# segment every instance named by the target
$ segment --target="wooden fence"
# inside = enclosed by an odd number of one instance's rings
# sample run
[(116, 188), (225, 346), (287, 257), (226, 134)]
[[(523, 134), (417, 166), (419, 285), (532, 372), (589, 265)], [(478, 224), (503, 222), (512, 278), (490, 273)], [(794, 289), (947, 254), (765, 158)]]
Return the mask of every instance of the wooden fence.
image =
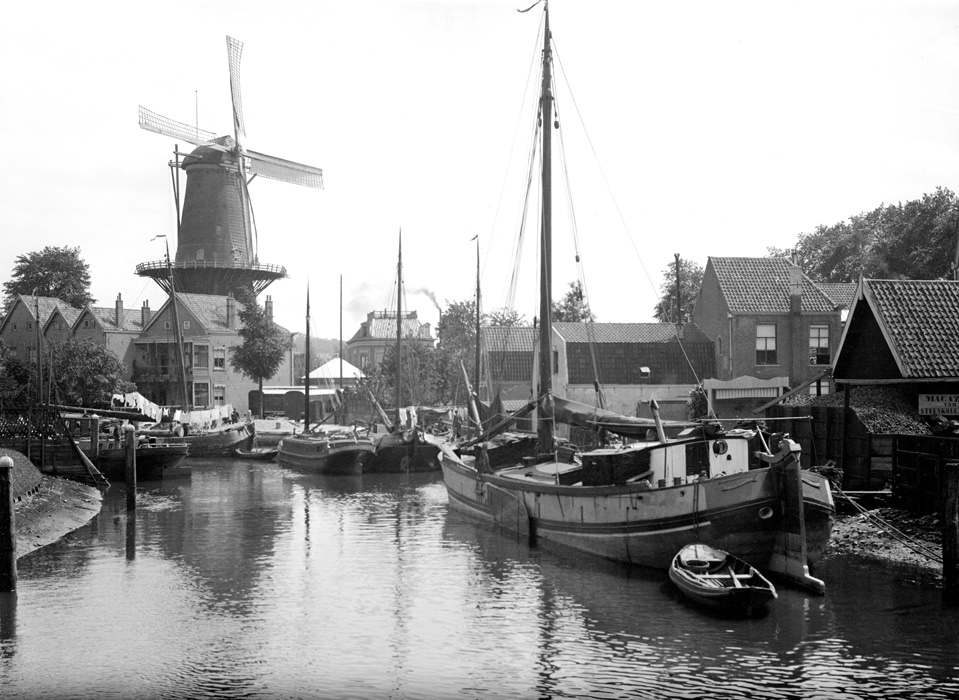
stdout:
[(852, 410), (836, 407), (812, 407), (776, 406), (766, 411), (766, 418), (784, 418), (768, 424), (771, 430), (787, 433), (802, 446), (802, 466), (825, 465), (830, 459), (843, 469), (843, 491), (877, 491), (889, 489), (895, 504), (916, 513), (931, 513), (940, 508), (944, 466), (946, 462), (959, 461), (959, 438), (870, 433)]

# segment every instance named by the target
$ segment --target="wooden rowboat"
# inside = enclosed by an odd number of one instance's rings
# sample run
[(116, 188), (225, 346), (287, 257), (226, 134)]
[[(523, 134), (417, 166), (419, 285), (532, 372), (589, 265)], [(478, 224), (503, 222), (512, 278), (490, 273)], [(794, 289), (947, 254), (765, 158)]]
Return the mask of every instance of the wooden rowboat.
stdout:
[(257, 447), (255, 446), (250, 449), (235, 448), (233, 453), (236, 458), (250, 460), (272, 460), (278, 455), (278, 448), (274, 447)]
[(778, 597), (775, 586), (750, 564), (726, 552), (701, 543), (695, 543), (683, 547), (675, 556), (669, 569), (669, 578), (685, 596), (696, 603), (727, 612), (750, 615), (765, 609), (770, 601)]

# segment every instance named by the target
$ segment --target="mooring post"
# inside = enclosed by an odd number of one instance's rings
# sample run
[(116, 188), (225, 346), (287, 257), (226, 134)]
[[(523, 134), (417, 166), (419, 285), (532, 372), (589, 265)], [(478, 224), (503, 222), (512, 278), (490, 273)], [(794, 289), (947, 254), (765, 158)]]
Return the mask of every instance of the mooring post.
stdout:
[(943, 464), (943, 475), (944, 479), (942, 521), (943, 597), (944, 602), (953, 605), (959, 604), (959, 462), (950, 461)]
[(134, 426), (127, 424), (124, 429), (126, 434), (125, 473), (126, 495), (127, 510), (130, 511), (136, 510), (136, 438)]
[(17, 576), (16, 553), (16, 533), (15, 514), (13, 506), (12, 473), (14, 464), (12, 458), (4, 455), (0, 460), (0, 592), (10, 592), (16, 590)]

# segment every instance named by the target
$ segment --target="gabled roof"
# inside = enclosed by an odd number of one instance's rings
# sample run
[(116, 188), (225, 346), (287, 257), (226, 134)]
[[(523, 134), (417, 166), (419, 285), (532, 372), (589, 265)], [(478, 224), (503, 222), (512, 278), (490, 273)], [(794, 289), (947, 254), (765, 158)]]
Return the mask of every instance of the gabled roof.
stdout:
[(858, 284), (854, 282), (828, 283), (830, 282), (817, 282), (816, 285), (839, 307), (847, 309), (851, 307), (854, 299)]
[[(959, 379), (959, 281), (939, 280), (881, 280), (863, 279), (860, 283), (837, 353), (835, 375), (837, 379), (866, 378), (866, 373), (858, 369), (864, 358), (871, 358), (878, 363), (885, 355), (891, 359), (903, 379)], [(888, 363), (875, 365), (888, 373)], [(886, 344), (885, 348), (877, 347), (882, 341)]]
[(82, 310), (71, 307), (64, 308), (59, 307), (52, 310), (43, 327), (45, 331), (54, 317), (59, 314), (71, 328), (82, 313)]
[(720, 289), (731, 313), (790, 313), (790, 277), (794, 268), (799, 272), (802, 286), (802, 312), (830, 312), (836, 310), (837, 304), (818, 286), (787, 259), (779, 257), (753, 258), (709, 257), (706, 265), (713, 267)]
[(12, 311), (18, 304), (23, 305), (33, 319), (37, 319), (36, 311), (39, 310), (39, 322), (41, 329), (55, 309), (68, 310), (73, 308), (63, 300), (53, 297), (26, 295), (17, 295), (14, 302), (11, 306), (6, 316), (0, 324), (0, 330), (3, 330), (3, 326), (12, 315)]

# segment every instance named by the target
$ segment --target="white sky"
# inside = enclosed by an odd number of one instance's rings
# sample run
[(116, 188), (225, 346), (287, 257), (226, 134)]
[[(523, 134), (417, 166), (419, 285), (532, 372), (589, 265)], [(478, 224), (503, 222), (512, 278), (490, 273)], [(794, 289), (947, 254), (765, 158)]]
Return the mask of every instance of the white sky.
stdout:
[[(164, 296), (152, 281), (134, 275), (136, 263), (163, 258), (163, 233), (176, 240), (169, 161), (176, 141), (138, 128), (137, 105), (221, 134), (232, 133), (225, 35), (243, 41), (242, 88), (248, 148), (324, 168), (325, 191), (258, 179), (251, 185), (261, 261), (285, 265), (290, 277), (270, 286), (277, 320), (291, 330), (302, 330), (306, 283), (310, 281), (315, 335), (339, 336), (339, 277), (344, 276), (343, 336), (349, 339), (369, 310), (388, 308), (396, 264), (397, 234), (402, 227), (406, 302), (435, 327), (439, 313), (424, 289), (441, 305), (473, 297), (478, 233), (485, 310), (505, 305), (528, 136), (524, 91), (536, 51), (541, 9), (519, 14), (533, 0), (322, 0), (115, 2), (59, 0), (10, 4), (0, 28), (0, 282), (8, 279), (16, 256), (48, 246), (80, 246), (99, 305), (110, 306), (120, 292), (127, 308), (160, 307)], [(558, 99), (587, 293), (599, 321), (650, 321), (663, 271), (677, 253), (704, 266), (707, 256), (762, 256), (770, 245), (789, 247), (801, 233), (889, 203), (917, 198), (941, 185), (956, 191), (959, 174), (959, 2), (947, 1), (788, 2), (553, 0), (549, 11), (560, 66)], [(571, 246), (556, 236), (554, 298), (577, 278)], [(516, 308), (529, 319), (536, 314), (534, 254), (528, 252)], [(563, 199), (557, 194), (557, 219), (565, 219)]]

